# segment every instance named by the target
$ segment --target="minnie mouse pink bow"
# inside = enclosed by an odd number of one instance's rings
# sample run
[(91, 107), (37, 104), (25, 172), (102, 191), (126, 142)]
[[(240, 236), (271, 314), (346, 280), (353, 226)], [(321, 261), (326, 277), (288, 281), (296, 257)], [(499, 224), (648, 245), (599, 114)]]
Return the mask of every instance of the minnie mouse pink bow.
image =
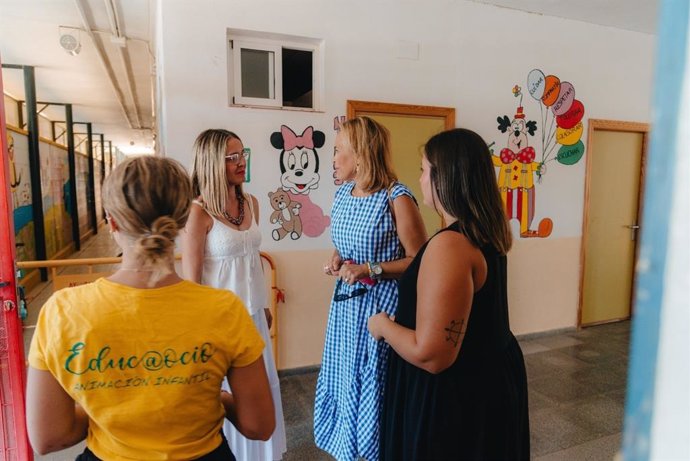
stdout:
[(297, 136), (289, 127), (282, 125), (281, 128), (281, 132), (284, 142), (284, 150), (287, 151), (294, 149), (296, 147), (303, 147), (312, 149), (314, 148), (313, 135), (313, 128), (310, 126), (305, 129), (301, 136)]

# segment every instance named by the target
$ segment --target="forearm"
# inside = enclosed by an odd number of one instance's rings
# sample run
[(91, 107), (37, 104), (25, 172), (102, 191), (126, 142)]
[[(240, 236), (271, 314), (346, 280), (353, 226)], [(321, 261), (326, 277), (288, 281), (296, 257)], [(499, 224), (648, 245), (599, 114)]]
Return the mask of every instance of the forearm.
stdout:
[(47, 431), (42, 435), (35, 435), (31, 438), (33, 447), (38, 453), (45, 454), (60, 451), (73, 446), (85, 439), (88, 433), (88, 417), (84, 410), (80, 406), (75, 404), (74, 417), (71, 422), (65, 425), (61, 432), (58, 426), (53, 426), (53, 430)]
[(406, 361), (417, 367), (431, 372), (433, 368), (432, 357), (425, 353), (421, 346), (418, 342), (416, 336), (416, 331), (402, 326), (387, 318), (382, 322), (380, 332), (383, 338), (395, 351), (399, 355)]
[(226, 391), (221, 391), (221, 402), (223, 405), (226, 413), (226, 417), (233, 425), (237, 425), (237, 416), (235, 403), (234, 396), (230, 393)]
[(225, 407), (227, 417), (242, 435), (251, 440), (268, 440), (275, 429), (275, 416), (273, 402), (262, 356), (259, 356), (255, 361), (245, 367), (232, 368), (227, 375), (230, 387), (233, 391), (232, 395), (222, 392), (221, 398)]
[(387, 279), (398, 279), (405, 271), (414, 258), (411, 256), (403, 257), (403, 258), (391, 261), (381, 262), (381, 266), (383, 270), (382, 278)]
[(79, 404), (75, 404), (75, 414), (74, 423), (71, 431), (67, 440), (69, 447), (80, 442), (86, 438), (88, 433), (88, 427), (89, 421), (88, 416), (84, 410)]

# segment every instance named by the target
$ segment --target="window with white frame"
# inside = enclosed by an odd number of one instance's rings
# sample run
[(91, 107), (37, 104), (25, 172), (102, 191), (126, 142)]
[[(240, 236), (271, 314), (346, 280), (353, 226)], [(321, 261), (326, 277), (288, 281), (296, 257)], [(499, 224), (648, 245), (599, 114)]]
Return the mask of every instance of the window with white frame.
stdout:
[(323, 85), (323, 40), (301, 37), (233, 29), (228, 29), (229, 104), (235, 106), (270, 107), (274, 108), (322, 111)]

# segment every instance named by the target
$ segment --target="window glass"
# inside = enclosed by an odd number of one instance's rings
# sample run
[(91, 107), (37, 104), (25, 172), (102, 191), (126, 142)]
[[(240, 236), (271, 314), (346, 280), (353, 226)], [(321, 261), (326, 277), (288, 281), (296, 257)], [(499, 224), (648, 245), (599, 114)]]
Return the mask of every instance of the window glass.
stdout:
[(241, 74), (242, 96), (246, 97), (272, 99), (274, 96), (274, 64), (275, 60), (274, 53), (269, 51), (241, 48)]
[(282, 48), (283, 106), (290, 107), (294, 107), (313, 108), (313, 53), (310, 51)]

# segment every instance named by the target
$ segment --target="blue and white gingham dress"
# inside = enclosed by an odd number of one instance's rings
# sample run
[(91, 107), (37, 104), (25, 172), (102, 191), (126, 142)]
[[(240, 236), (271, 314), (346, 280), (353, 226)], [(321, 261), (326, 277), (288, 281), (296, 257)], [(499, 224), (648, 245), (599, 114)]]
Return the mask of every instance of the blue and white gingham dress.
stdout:
[[(365, 295), (338, 302), (331, 302), (322, 361), (316, 389), (314, 427), (316, 445), (341, 461), (357, 460), (361, 457), (367, 460), (377, 460), (379, 451), (379, 424), (388, 346), (382, 341), (376, 342), (366, 329), (369, 316), (382, 311), (393, 314), (397, 306), (398, 298), (397, 281), (385, 279), (369, 289)], [(389, 204), (388, 191), (384, 189), (367, 197), (355, 197), (351, 195), (354, 183), (346, 183), (337, 190), (331, 212), (331, 238), (343, 260), (350, 259), (359, 264), (369, 261), (380, 262), (398, 259), (405, 254), (397, 235)], [(402, 195), (413, 196), (407, 187), (396, 182), (390, 190), (391, 201)], [(346, 293), (364, 285), (358, 283), (351, 285), (336, 282), (336, 289)]]

